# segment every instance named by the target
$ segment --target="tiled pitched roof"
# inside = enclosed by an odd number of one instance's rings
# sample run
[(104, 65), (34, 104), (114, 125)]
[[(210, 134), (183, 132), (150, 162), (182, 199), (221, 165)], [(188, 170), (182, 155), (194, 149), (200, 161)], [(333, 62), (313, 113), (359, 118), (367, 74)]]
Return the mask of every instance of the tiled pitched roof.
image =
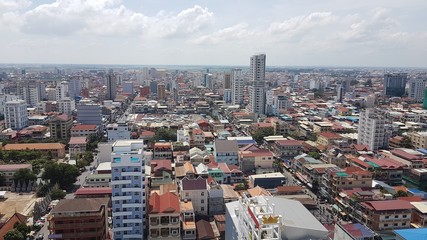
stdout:
[(169, 192), (166, 193), (162, 195), (160, 195), (155, 192), (150, 196), (149, 207), (149, 212), (150, 214), (155, 213), (176, 213), (180, 212), (180, 202), (178, 197), (175, 193)]
[(182, 180), (182, 186), (183, 190), (206, 190), (207, 188), (207, 184), (206, 179), (204, 179), (200, 177), (196, 179), (190, 179), (186, 177), (185, 176)]

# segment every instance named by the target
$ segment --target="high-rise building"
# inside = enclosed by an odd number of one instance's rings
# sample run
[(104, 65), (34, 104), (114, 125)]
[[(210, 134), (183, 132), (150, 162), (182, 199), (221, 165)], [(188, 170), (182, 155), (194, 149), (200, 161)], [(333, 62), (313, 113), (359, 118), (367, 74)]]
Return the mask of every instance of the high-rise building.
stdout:
[(9, 101), (5, 103), (4, 113), (5, 121), (5, 126), (6, 128), (10, 128), (16, 130), (18, 130), (28, 126), (28, 122), (27, 103), (23, 100), (17, 100), (13, 101)]
[(114, 240), (131, 239), (143, 239), (144, 233), (145, 216), (146, 208), (146, 196), (145, 161), (143, 153), (143, 140), (119, 140), (112, 144), (111, 162), (112, 178), (111, 182), (112, 188), (112, 212)]
[(424, 91), (423, 106), (424, 109), (427, 109), (427, 87)]
[(337, 87), (337, 102), (341, 102), (343, 101), (344, 93), (344, 88), (340, 83)]
[(150, 90), (151, 94), (156, 94), (157, 96), (157, 85), (158, 85), (157, 81), (151, 81), (150, 84)]
[(384, 75), (384, 94), (385, 96), (396, 97), (402, 97), (405, 93), (405, 89), (407, 78), (407, 74), (405, 73), (388, 73)]
[(57, 103), (57, 107), (59, 111), (59, 112), (71, 115), (73, 111), (74, 111), (76, 107), (75, 108), (75, 103), (74, 99), (69, 98), (71, 97), (67, 97), (60, 100), (58, 100)]
[(388, 139), (386, 136), (386, 132), (385, 127), (386, 121), (384, 117), (378, 112), (374, 109), (361, 110), (360, 114), (358, 130), (358, 144), (363, 144), (368, 146), (372, 150), (377, 150), (384, 147), (388, 146)]
[(157, 87), (157, 99), (160, 100), (165, 100), (166, 98), (166, 91), (165, 93), (166, 88), (165, 84), (161, 83), (162, 84), (158, 84)]
[(223, 99), (225, 103), (231, 103), (232, 101), (232, 90), (230, 89), (224, 89), (223, 94)]
[(92, 103), (91, 101), (87, 100), (81, 100), (77, 106), (77, 121), (82, 124), (90, 124), (100, 126), (102, 125), (102, 110), (100, 105), (98, 104)]
[(251, 56), (250, 61), (250, 77), (251, 84), (249, 88), (249, 103), (248, 107), (250, 112), (261, 114), (265, 114), (265, 74), (266, 54), (260, 54)]
[(4, 115), (4, 111), (5, 111), (4, 107), (6, 103), (6, 102), (11, 101), (19, 100), (18, 96), (9, 94), (0, 94), (0, 114)]
[(105, 100), (115, 100), (117, 91), (116, 87), (117, 87), (116, 77), (114, 74), (112, 69), (110, 69), (108, 74), (107, 77), (106, 82), (107, 90)]
[(82, 88), (82, 84), (81, 77), (74, 77), (69, 80), (69, 97), (73, 99), (78, 96), (80, 96)]
[(56, 98), (57, 102), (58, 100), (62, 100), (68, 97), (69, 87), (69, 85), (67, 81), (63, 81), (59, 83), (57, 83), (55, 90)]
[(122, 85), (123, 87), (123, 93), (129, 94), (133, 94), (134, 92), (134, 86), (132, 81), (123, 81)]
[(118, 140), (123, 140), (130, 139), (130, 129), (128, 125), (125, 122), (121, 121), (117, 122), (119, 123), (112, 123), (107, 125), (107, 134), (108, 142), (114, 142)]
[(224, 76), (224, 89), (231, 89), (231, 75), (230, 73), (226, 73)]
[(69, 139), (71, 134), (71, 129), (73, 125), (73, 119), (70, 115), (66, 114), (62, 114), (53, 118), (49, 121), (50, 133), (51, 138), (62, 139)]
[(244, 83), (244, 79), (242, 73), (242, 71), (243, 70), (235, 68), (237, 69), (233, 69), (231, 74), (232, 100), (232, 104), (237, 105), (241, 105), (243, 102), (243, 95)]
[(424, 90), (426, 87), (426, 79), (422, 78), (413, 78), (409, 80), (409, 82), (408, 97), (416, 100), (416, 102), (422, 102), (423, 100), (424, 94)]
[(43, 98), (44, 97), (46, 97), (45, 90), (45, 86), (43, 83), (36, 81), (22, 81), (17, 83), (17, 95), (27, 103), (28, 105), (33, 107), (37, 105)]

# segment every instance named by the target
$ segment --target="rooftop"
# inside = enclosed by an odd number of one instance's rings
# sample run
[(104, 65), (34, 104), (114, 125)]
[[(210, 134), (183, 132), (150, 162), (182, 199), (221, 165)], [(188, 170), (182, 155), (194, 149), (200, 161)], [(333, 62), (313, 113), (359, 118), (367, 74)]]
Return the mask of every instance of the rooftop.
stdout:
[(97, 211), (102, 207), (100, 206), (106, 205), (110, 202), (109, 198), (77, 198), (73, 199), (64, 199), (60, 200), (51, 213), (56, 214), (54, 213), (73, 212), (84, 212)]
[(76, 125), (71, 128), (71, 131), (80, 131), (91, 130), (95, 131), (97, 129), (97, 125), (81, 124), (80, 125)]
[(219, 152), (238, 152), (239, 148), (238, 149), (238, 144), (236, 140), (226, 140), (216, 139), (214, 143), (216, 151)]
[(174, 193), (169, 192), (161, 195), (154, 193), (150, 196), (149, 205), (149, 212), (150, 214), (163, 213), (179, 213), (180, 211), (180, 202), (178, 196)]
[(427, 228), (417, 228), (415, 229), (406, 229), (394, 230), (394, 233), (397, 233), (395, 234), (401, 238), (398, 239), (407, 240), (417, 240), (426, 239), (427, 237)]
[(385, 211), (402, 210), (411, 209), (414, 207), (409, 202), (401, 200), (387, 200), (383, 201), (368, 201), (361, 203), (366, 207), (376, 211)]
[(0, 165), (0, 171), (14, 171), (24, 168), (31, 168), (32, 165), (30, 164), (4, 164)]
[(73, 194), (76, 195), (91, 195), (108, 194), (112, 194), (112, 188), (110, 187), (99, 187), (97, 188), (80, 188)]
[(181, 182), (182, 184), (182, 189), (185, 190), (206, 190), (207, 188), (207, 180), (200, 177), (196, 179), (190, 179), (186, 177), (184, 177)]
[(27, 150), (25, 149), (34, 150), (59, 150), (65, 148), (65, 145), (64, 145), (60, 143), (19, 143), (15, 144), (8, 144), (4, 146), (4, 150)]
[(87, 142), (87, 138), (85, 137), (71, 137), (69, 141), (69, 144), (86, 144)]

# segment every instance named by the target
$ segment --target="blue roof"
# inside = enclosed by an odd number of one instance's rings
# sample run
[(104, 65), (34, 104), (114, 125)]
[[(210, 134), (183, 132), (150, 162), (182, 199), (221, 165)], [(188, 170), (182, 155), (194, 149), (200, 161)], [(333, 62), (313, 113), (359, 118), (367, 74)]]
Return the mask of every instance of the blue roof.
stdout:
[(414, 229), (408, 229), (394, 230), (394, 232), (404, 240), (423, 240), (427, 239), (427, 228), (418, 228)]
[(417, 148), (417, 151), (423, 153), (421, 154), (426, 154), (427, 156), (427, 150), (423, 148), (419, 148), (418, 150)]
[(240, 145), (257, 144), (256, 143), (256, 141), (254, 140), (237, 140), (237, 144)]
[(412, 188), (407, 190), (410, 191), (408, 192), (420, 194), (421, 193), (425, 193), (425, 192), (418, 189)]
[(346, 117), (346, 119), (354, 122), (358, 122), (359, 121), (359, 117), (355, 117), (350, 116)]

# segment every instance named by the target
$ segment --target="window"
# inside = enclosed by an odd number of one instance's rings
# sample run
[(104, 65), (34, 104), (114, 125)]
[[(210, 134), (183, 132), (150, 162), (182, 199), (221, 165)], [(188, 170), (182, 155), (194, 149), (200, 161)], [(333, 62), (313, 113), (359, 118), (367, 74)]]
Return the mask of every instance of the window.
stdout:
[(202, 198), (201, 203), (204, 204), (204, 200)]
[(204, 196), (204, 192), (201, 192), (201, 196)]
[(384, 227), (388, 227), (388, 224), (384, 224)]
[(398, 218), (400, 216), (396, 215), (395, 214), (395, 218)]
[(201, 211), (204, 211), (204, 207), (201, 207)]
[(385, 216), (385, 219), (389, 219), (389, 216)]

